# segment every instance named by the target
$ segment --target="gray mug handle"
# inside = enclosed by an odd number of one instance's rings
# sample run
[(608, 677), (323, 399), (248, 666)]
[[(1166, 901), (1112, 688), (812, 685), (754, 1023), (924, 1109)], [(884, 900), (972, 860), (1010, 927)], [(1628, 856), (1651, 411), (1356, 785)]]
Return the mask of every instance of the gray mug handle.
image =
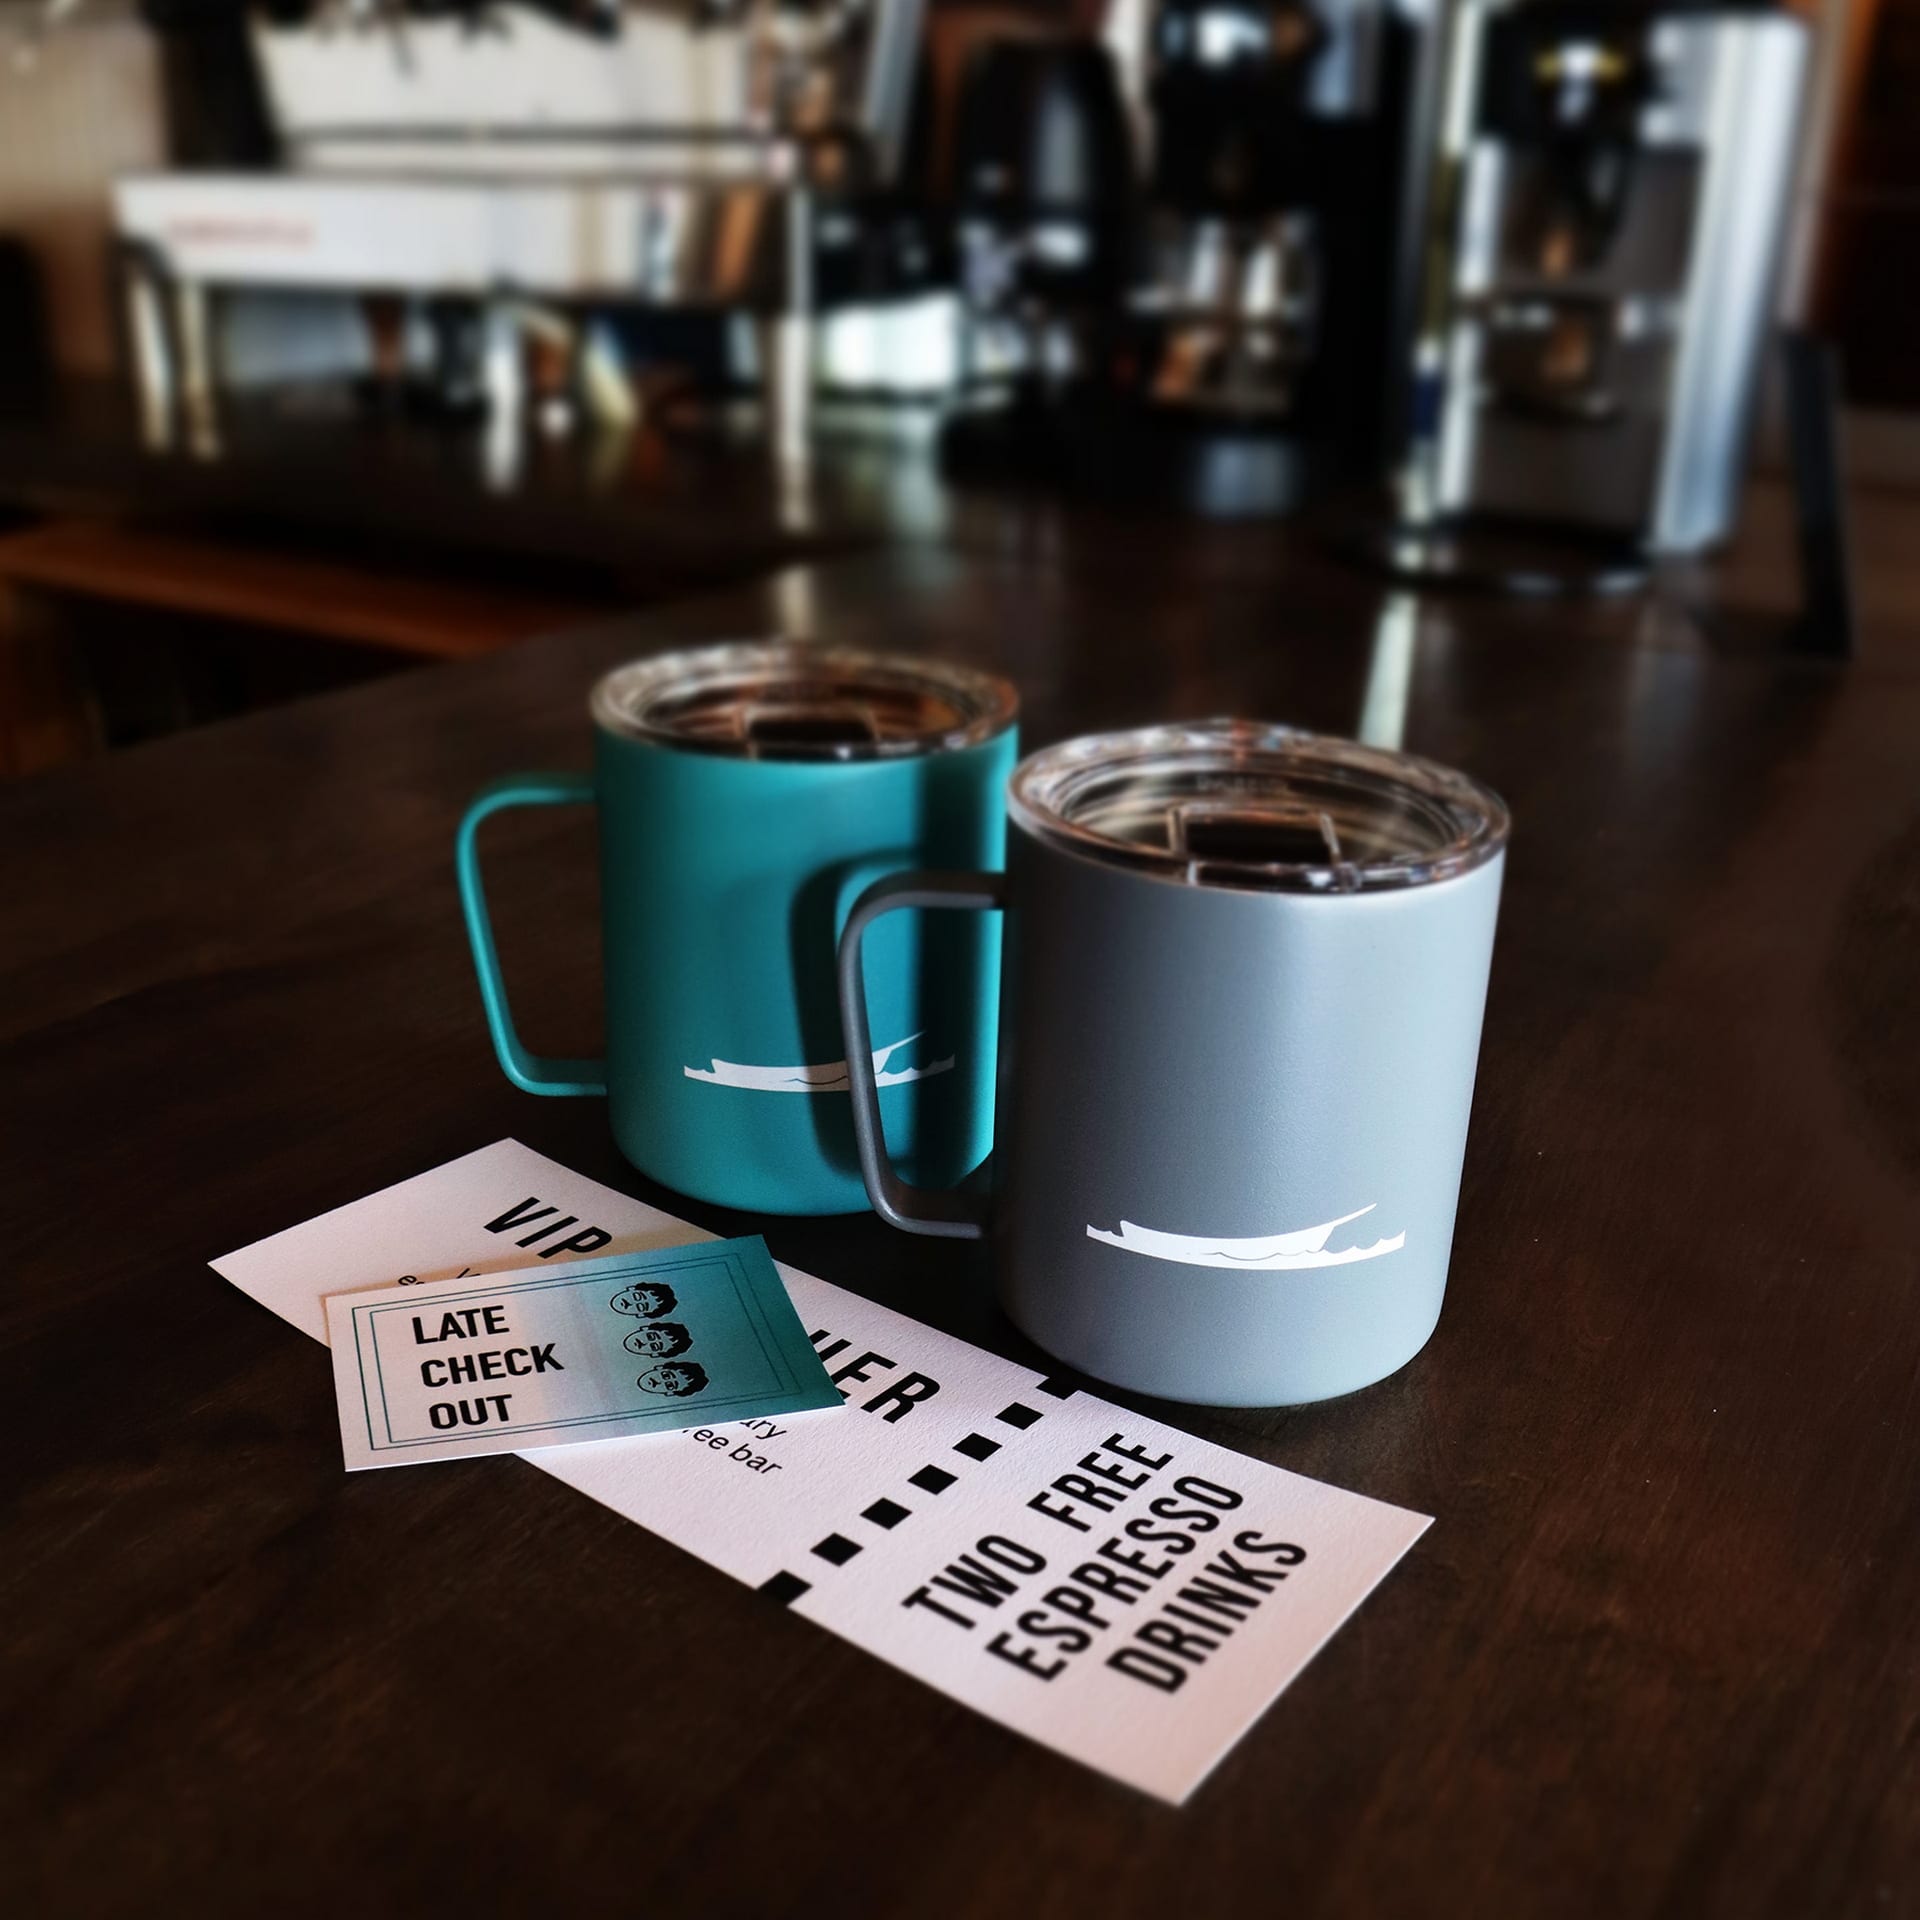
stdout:
[(883, 878), (868, 887), (855, 902), (839, 939), (838, 990), (855, 1134), (863, 1179), (874, 1210), (893, 1227), (929, 1236), (968, 1239), (982, 1238), (986, 1230), (985, 1198), (960, 1189), (934, 1190), (912, 1187), (898, 1176), (888, 1158), (883, 1134), (862, 965), (862, 939), (867, 928), (883, 914), (900, 909), (1003, 910), (1005, 903), (1005, 875), (969, 872), (907, 871)]

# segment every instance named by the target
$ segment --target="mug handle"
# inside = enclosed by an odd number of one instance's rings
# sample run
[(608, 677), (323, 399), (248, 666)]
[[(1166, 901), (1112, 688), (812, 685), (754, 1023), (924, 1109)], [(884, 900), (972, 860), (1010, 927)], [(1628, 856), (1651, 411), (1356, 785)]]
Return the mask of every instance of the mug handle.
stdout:
[(462, 817), (456, 837), (456, 872), (465, 923), (490, 1035), (500, 1065), (511, 1082), (530, 1093), (552, 1096), (603, 1095), (607, 1090), (607, 1069), (604, 1060), (550, 1058), (530, 1053), (520, 1041), (512, 1021), (479, 866), (477, 836), (479, 825), (493, 814), (513, 807), (588, 804), (595, 798), (592, 777), (578, 774), (524, 774), (507, 776), (490, 784), (473, 799)]
[(887, 912), (903, 909), (1003, 910), (1006, 900), (1003, 874), (907, 870), (878, 880), (859, 896), (848, 916), (838, 947), (838, 988), (855, 1134), (863, 1179), (874, 1210), (893, 1227), (929, 1236), (966, 1239), (983, 1238), (986, 1230), (986, 1198), (960, 1188), (933, 1190), (911, 1187), (895, 1173), (885, 1147), (862, 965), (862, 939), (869, 925)]

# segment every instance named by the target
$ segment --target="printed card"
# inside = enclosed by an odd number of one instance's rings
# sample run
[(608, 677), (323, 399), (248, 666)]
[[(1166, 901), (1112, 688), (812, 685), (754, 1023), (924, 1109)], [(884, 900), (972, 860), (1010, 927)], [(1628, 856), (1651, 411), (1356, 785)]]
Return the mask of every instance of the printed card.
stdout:
[(346, 1464), (352, 1470), (561, 1445), (843, 1406), (841, 1397), (802, 1330), (762, 1239), (756, 1237), (562, 1264), (554, 1269), (329, 1298), (327, 1309)]
[[(785, 1290), (847, 1410), (842, 1416), (716, 1418), (677, 1432), (538, 1451), (531, 1463), (812, 1620), (1031, 1738), (1165, 1800), (1183, 1801), (1425, 1530), (1427, 1518), (1250, 1459), (960, 1341), (784, 1265)], [(433, 1284), (489, 1272), (711, 1241), (699, 1228), (577, 1175), (509, 1139), (214, 1261), (224, 1277), (316, 1338), (326, 1338), (329, 1293)]]

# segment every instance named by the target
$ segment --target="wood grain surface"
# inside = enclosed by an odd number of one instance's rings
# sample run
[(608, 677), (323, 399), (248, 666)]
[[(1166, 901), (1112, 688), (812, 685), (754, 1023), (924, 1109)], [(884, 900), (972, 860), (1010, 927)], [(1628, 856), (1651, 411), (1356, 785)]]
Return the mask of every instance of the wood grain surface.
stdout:
[[(1169, 584), (1137, 542), (1094, 545), (1067, 567), (929, 553), (828, 563), (637, 620), (216, 727), (0, 791), (0, 1181), (9, 1245), (0, 1297), (7, 1404), (0, 1870), (20, 1914), (540, 1913), (1037, 1915), (1876, 1916), (1920, 1912), (1920, 653), (1891, 627), (1854, 670), (1710, 648), (1670, 614), (1405, 602), (1299, 552), (1258, 574)], [(597, 670), (648, 646), (795, 624), (831, 638), (944, 651), (1007, 670), (1026, 698), (1026, 738), (1225, 711), (1404, 740), (1498, 787), (1516, 822), (1447, 1307), (1432, 1344), (1396, 1378), (1345, 1401), (1278, 1413), (1154, 1412), (1259, 1457), (1437, 1515), (1437, 1525), (1183, 1810), (1161, 1808), (1016, 1738), (509, 1459), (344, 1477), (326, 1368), (314, 1347), (209, 1272), (207, 1258), (506, 1134), (717, 1227), (763, 1227), (776, 1254), (971, 1339), (1018, 1354), (976, 1249), (895, 1236), (874, 1219), (745, 1222), (655, 1193), (617, 1159), (596, 1104), (522, 1097), (494, 1069), (457, 921), (453, 824), (474, 787), (505, 770), (586, 763), (585, 693)], [(544, 1052), (589, 1052), (599, 1037), (592, 826), (558, 815), (500, 826), (489, 875), (522, 1032)]]
[(104, 520), (71, 518), (0, 535), (0, 585), (197, 616), (241, 626), (325, 639), (421, 659), (460, 659), (478, 656), (594, 617), (583, 600), (513, 591), (496, 582), (475, 583), (238, 545)]

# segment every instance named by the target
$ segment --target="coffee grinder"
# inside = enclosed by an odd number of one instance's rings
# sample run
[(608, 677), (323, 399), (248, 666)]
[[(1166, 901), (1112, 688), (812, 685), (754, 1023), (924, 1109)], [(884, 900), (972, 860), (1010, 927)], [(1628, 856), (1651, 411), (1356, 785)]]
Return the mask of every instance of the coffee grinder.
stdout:
[(1420, 348), (1429, 429), (1406, 473), (1408, 522), (1382, 541), (1380, 555), (1395, 572), (1533, 592), (1603, 590), (1636, 583), (1654, 556), (1697, 552), (1727, 537), (1734, 524), (1793, 171), (1809, 33), (1796, 16), (1764, 6), (1694, 6), (1673, 0), (1461, 0), (1449, 51), (1427, 329)]
[[(1018, 445), (1029, 467), (1078, 492), (1127, 495), (1214, 516), (1288, 513), (1340, 477), (1376, 477), (1403, 443), (1424, 185), (1420, 169), (1439, 66), (1423, 0), (1119, 0), (1099, 42), (1130, 132), (1123, 251), (1114, 271), (1111, 139), (1098, 142), (1102, 165), (1079, 170), (1102, 188), (1075, 250), (1073, 355), (1020, 376)], [(962, 277), (974, 337), (1006, 338), (1010, 286)], [(947, 438), (972, 448), (985, 440), (976, 395)], [(1028, 312), (1037, 296), (1052, 320), (1062, 297), (1028, 272), (1022, 284)], [(1082, 117), (1109, 126), (1106, 110)]]

